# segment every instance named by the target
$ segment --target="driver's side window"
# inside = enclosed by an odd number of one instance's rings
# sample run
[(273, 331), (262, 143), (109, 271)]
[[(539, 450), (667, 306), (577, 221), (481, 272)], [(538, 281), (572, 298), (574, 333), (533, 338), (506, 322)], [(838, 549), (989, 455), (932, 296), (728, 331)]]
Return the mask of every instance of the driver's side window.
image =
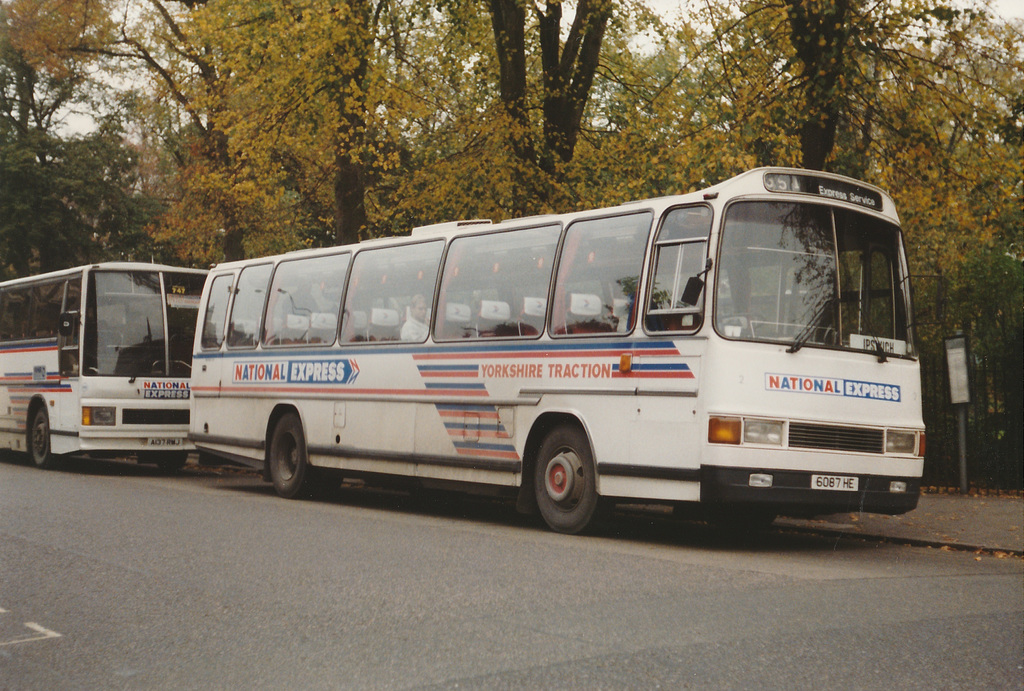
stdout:
[(653, 267), (649, 285), (645, 326), (648, 332), (673, 331), (693, 331), (701, 326), (704, 301), (704, 292), (701, 279), (706, 264), (707, 241), (711, 226), (712, 210), (704, 205), (672, 209), (664, 217), (655, 242)]

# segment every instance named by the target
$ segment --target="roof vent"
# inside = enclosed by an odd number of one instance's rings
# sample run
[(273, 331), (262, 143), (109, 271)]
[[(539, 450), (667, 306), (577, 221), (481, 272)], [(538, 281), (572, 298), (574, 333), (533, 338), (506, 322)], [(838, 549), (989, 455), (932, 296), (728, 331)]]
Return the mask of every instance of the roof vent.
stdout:
[(440, 223), (416, 227), (412, 231), (411, 236), (434, 235), (438, 235), (464, 227), (480, 225), (491, 225), (492, 221), (488, 219), (470, 219), (457, 221)]

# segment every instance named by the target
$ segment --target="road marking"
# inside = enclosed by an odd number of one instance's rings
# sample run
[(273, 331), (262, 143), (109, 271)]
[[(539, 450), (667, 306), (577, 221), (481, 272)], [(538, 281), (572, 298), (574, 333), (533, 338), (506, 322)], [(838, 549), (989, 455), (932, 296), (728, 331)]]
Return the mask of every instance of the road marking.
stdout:
[(13, 639), (6, 641), (0, 641), (0, 647), (54, 638), (62, 637), (62, 634), (48, 629), (34, 622), (27, 622), (23, 625), (40, 635), (31, 635), (27, 637)]

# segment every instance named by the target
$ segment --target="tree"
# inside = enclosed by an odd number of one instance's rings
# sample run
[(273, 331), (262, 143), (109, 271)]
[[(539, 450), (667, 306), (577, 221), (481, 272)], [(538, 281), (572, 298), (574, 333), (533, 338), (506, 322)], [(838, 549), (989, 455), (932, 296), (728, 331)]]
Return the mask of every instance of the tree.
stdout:
[(47, 11), (47, 3), (27, 1), (0, 6), (0, 258), (0, 272), (9, 275), (27, 275), (96, 260), (125, 257), (129, 252), (144, 252), (147, 247), (142, 229), (154, 209), (153, 200), (136, 192), (135, 152), (124, 144), (120, 118), (113, 110), (87, 135), (64, 134), (61, 120), (72, 107), (91, 107), (98, 101), (98, 93), (86, 74), (89, 65), (72, 54), (73, 49), (95, 38), (104, 15), (91, 15), (87, 7), (69, 17), (79, 28), (71, 33)]
[[(576, 3), (574, 17), (562, 41), (563, 3), (559, 0), (550, 0), (542, 6), (521, 0), (488, 0), (499, 72), (499, 95), (510, 125), (510, 141), (516, 156), (525, 162), (536, 165), (549, 176), (556, 175), (559, 165), (571, 161), (578, 141), (585, 109), (598, 67), (602, 44), (613, 9), (613, 0), (580, 0)], [(528, 23), (531, 18), (536, 21), (537, 51), (540, 63), (541, 138), (538, 147), (530, 119), (531, 105), (528, 64), (530, 52), (527, 43)], [(533, 191), (543, 196), (545, 186)]]
[(372, 146), (369, 137), (368, 90), (372, 55), (376, 54), (373, 29), (378, 15), (368, 3), (359, 1), (325, 0), (300, 3), (272, 1), (238, 6), (219, 4), (209, 9), (217, 11), (216, 24), (209, 25), (223, 51), (223, 66), (230, 71), (234, 89), (223, 101), (223, 122), (235, 150), (268, 182), (293, 189), (306, 203), (297, 211), (309, 228), (326, 223), (331, 229), (331, 237), (308, 236), (308, 241), (342, 244), (358, 241), (369, 225), (365, 204), (368, 165), (372, 165)]

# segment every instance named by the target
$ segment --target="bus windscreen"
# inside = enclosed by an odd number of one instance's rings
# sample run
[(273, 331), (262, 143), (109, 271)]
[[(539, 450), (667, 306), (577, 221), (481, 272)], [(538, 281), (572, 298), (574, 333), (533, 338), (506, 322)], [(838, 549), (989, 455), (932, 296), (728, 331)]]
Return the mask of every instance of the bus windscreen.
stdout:
[(160, 272), (126, 271), (100, 271), (90, 274), (85, 319), (85, 340), (83, 354), (83, 373), (88, 376), (188, 376), (191, 368), (191, 348), (195, 330), (196, 312), (203, 282), (203, 276), (167, 274), (162, 286)]

